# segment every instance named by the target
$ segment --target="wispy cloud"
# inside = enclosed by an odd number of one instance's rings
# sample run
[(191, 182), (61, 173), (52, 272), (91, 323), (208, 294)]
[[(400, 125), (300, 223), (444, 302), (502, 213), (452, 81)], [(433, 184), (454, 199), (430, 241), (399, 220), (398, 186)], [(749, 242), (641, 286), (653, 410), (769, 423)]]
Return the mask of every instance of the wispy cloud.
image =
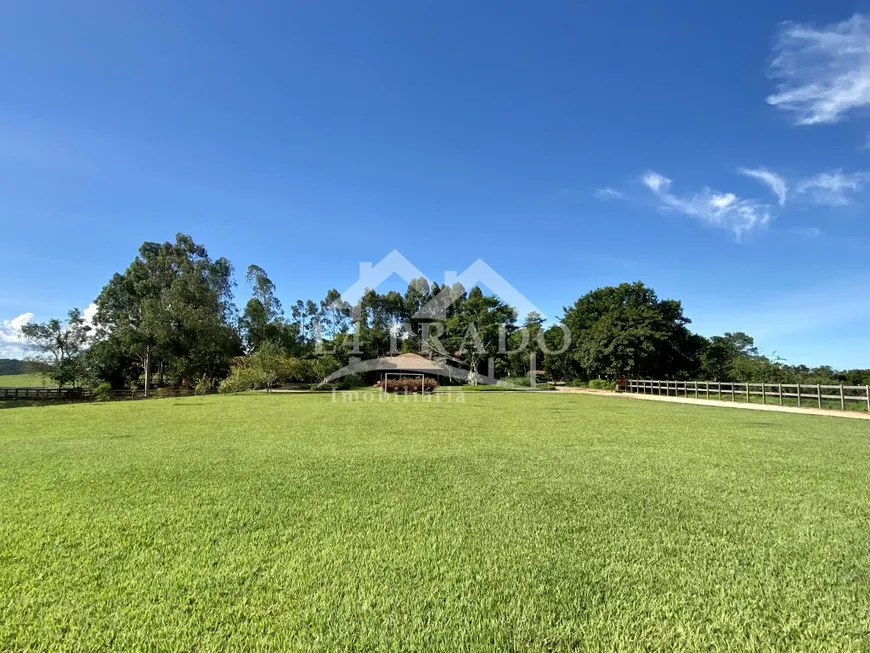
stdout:
[(33, 313), (28, 312), (20, 315), (10, 320), (6, 320), (0, 321), (0, 357), (13, 357), (22, 356), (27, 348), (27, 341), (21, 333), (21, 328), (33, 318)]
[(731, 192), (721, 193), (706, 187), (698, 193), (687, 195), (676, 195), (670, 191), (672, 180), (652, 170), (642, 176), (641, 181), (659, 198), (661, 210), (673, 210), (698, 219), (703, 222), (721, 228), (731, 230), (739, 240), (746, 234), (766, 225), (772, 217), (768, 206), (755, 200), (743, 199)]
[(618, 199), (625, 199), (625, 195), (624, 193), (613, 188), (608, 186), (600, 189), (596, 190), (595, 195), (596, 198), (604, 201)]
[(869, 173), (861, 172), (847, 174), (840, 170), (834, 170), (829, 172), (821, 173), (801, 181), (796, 185), (796, 192), (807, 197), (812, 203), (830, 206), (844, 206), (851, 203), (853, 195), (863, 189), (870, 178)]
[(753, 169), (743, 168), (739, 168), (738, 172), (744, 175), (755, 179), (767, 185), (770, 189), (777, 197), (780, 206), (784, 206), (787, 199), (788, 189), (788, 185), (783, 177), (771, 171), (764, 168)]
[(793, 229), (793, 232), (798, 235), (810, 239), (814, 239), (822, 237), (824, 235), (821, 229), (814, 227), (797, 227)]
[(807, 125), (838, 122), (851, 111), (870, 106), (870, 19), (859, 13), (847, 20), (818, 27), (812, 25), (790, 22), (782, 24), (775, 38), (774, 57), (770, 66), (770, 76), (778, 81), (776, 92), (766, 99), (769, 104), (792, 114), (796, 124)]

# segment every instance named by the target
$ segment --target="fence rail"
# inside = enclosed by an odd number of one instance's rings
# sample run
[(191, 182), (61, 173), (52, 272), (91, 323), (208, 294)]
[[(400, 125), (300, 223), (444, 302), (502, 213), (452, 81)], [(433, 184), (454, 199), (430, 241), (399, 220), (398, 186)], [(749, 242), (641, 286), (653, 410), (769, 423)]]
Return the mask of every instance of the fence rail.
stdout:
[(625, 382), (624, 390), (630, 393), (680, 397), (699, 398), (738, 402), (796, 406), (870, 411), (870, 386), (856, 386), (813, 384), (757, 383), (649, 380), (632, 379)]
[(54, 388), (32, 387), (0, 387), (0, 399), (23, 400), (58, 401), (89, 401), (92, 396), (92, 390), (89, 388)]
[[(63, 401), (95, 401), (95, 396), (93, 388), (56, 388), (34, 387), (0, 387), (0, 400)], [(193, 395), (193, 391), (175, 388), (150, 388), (146, 397), (144, 389), (113, 389), (109, 391), (113, 400), (130, 400), (178, 397)]]

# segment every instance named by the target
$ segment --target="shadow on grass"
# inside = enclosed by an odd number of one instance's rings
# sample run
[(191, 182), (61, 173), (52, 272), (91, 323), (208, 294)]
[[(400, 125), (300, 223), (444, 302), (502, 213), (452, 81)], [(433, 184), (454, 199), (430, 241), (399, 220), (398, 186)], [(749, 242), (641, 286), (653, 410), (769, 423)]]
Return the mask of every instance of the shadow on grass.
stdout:
[(93, 403), (86, 401), (63, 401), (51, 400), (47, 401), (31, 400), (4, 400), (0, 401), (0, 410), (5, 409), (37, 407), (78, 404)]

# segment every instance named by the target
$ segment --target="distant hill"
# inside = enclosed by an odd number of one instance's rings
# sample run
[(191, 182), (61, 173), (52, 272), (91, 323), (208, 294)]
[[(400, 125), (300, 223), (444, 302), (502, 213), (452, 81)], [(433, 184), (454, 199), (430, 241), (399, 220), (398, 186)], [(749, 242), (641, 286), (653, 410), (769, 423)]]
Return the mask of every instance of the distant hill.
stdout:
[(41, 363), (16, 359), (8, 359), (0, 358), (0, 375), (13, 375), (37, 373), (43, 371), (47, 366)]
[(24, 373), (24, 361), (13, 359), (0, 359), (0, 375), (15, 375)]

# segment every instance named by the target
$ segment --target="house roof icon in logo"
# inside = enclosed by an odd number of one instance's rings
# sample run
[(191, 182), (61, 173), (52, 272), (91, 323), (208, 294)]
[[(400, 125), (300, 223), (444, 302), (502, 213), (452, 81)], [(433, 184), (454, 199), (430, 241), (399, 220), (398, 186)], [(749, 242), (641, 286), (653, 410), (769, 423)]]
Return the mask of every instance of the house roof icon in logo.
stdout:
[[(446, 319), (447, 309), (458, 297), (454, 296), (453, 287), (458, 283), (466, 290), (478, 285), (482, 284), (506, 303), (516, 310), (518, 316), (522, 317), (534, 312), (546, 317), (537, 307), (482, 259), (478, 259), (459, 275), (454, 271), (445, 272), (443, 289), (415, 314), (414, 318), (435, 320)], [(333, 303), (355, 306), (359, 303), (367, 290), (373, 290), (394, 274), (409, 284), (416, 279), (423, 278), (431, 280), (395, 248), (378, 263), (364, 262), (359, 263), (359, 278), (341, 294), (340, 299)]]
[(359, 262), (359, 277), (351, 286), (341, 293), (341, 301), (353, 306), (357, 305), (367, 290), (374, 290), (391, 276), (395, 274), (409, 284), (415, 279), (426, 276), (403, 255), (395, 249), (375, 265), (370, 262)]
[(478, 259), (461, 274), (451, 271), (445, 272), (445, 279), (444, 288), (413, 316), (419, 319), (446, 319), (447, 308), (458, 298), (454, 293), (453, 288), (456, 283), (466, 290), (482, 283), (486, 287), (503, 301), (515, 309), (518, 316), (523, 317), (534, 312), (546, 317), (537, 307), (482, 259)]

